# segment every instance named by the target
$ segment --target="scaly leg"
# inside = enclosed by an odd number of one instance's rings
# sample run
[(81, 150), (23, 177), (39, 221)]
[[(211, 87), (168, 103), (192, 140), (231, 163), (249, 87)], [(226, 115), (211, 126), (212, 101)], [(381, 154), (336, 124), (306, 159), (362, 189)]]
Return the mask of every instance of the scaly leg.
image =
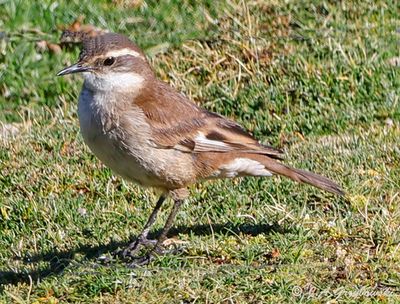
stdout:
[(171, 228), (174, 220), (179, 209), (183, 202), (183, 200), (177, 199), (179, 200), (174, 200), (174, 204), (172, 209), (165, 224), (163, 229), (160, 234), (154, 247), (149, 253), (141, 257), (135, 259), (135, 261), (130, 265), (134, 267), (136, 266), (140, 266), (148, 264), (156, 255), (162, 254), (164, 253), (162, 249), (163, 243), (165, 240), (169, 231)]
[(151, 228), (155, 221), (158, 213), (162, 205), (166, 198), (166, 195), (161, 195), (157, 202), (155, 207), (152, 212), (149, 218), (142, 231), (136, 239), (136, 240), (131, 243), (127, 248), (123, 250), (121, 254), (123, 258), (135, 258), (135, 255), (143, 245), (146, 247), (157, 244), (157, 240), (151, 240), (147, 238)]

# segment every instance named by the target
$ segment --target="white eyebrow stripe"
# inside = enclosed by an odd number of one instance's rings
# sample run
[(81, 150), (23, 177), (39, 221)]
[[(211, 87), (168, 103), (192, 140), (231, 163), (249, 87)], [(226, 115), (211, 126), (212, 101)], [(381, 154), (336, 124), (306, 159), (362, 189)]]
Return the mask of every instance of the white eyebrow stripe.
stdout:
[(142, 55), (140, 53), (128, 48), (124, 48), (124, 49), (115, 50), (107, 52), (105, 56), (106, 57), (116, 57), (128, 55), (135, 57), (142, 57)]

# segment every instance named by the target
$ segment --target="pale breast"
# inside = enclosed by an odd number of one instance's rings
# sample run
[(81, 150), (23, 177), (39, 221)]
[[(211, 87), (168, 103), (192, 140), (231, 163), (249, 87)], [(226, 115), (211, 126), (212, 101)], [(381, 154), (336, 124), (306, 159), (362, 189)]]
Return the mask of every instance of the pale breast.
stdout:
[(152, 143), (150, 129), (145, 120), (143, 113), (134, 107), (122, 111), (113, 105), (114, 101), (109, 99), (105, 96), (95, 96), (89, 89), (83, 89), (79, 99), (78, 112), (81, 130), (85, 142), (96, 156), (116, 173), (127, 179), (144, 186), (157, 187), (168, 189), (185, 185), (194, 177), (189, 156), (173, 150), (155, 148)]

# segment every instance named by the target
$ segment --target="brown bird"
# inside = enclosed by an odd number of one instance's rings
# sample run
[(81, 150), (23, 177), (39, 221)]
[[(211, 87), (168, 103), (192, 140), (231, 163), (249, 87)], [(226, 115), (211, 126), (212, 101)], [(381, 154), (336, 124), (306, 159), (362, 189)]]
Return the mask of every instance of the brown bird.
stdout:
[[(107, 33), (100, 36), (84, 39), (82, 50), (77, 63), (60, 71), (57, 76), (81, 72), (84, 77), (84, 84), (80, 94), (78, 110), (81, 132), (86, 143), (94, 154), (105, 164), (122, 177), (143, 186), (160, 189), (162, 193), (142, 232), (122, 253), (123, 258), (131, 258), (137, 263), (146, 263), (156, 254), (161, 254), (164, 242), (179, 208), (188, 194), (187, 187), (197, 181), (220, 178), (232, 178), (242, 176), (269, 176), (276, 174), (284, 176), (298, 182), (306, 183), (327, 191), (340, 195), (345, 194), (338, 185), (329, 179), (313, 173), (290, 167), (282, 163), (282, 151), (260, 143), (235, 122), (199, 107), (166, 83), (157, 79), (143, 52), (125, 36), (113, 33)], [(157, 240), (148, 240), (148, 233), (166, 196), (171, 196), (174, 201), (174, 205), (162, 231)], [(136, 256), (141, 246), (151, 247), (147, 254), (141, 257)]]

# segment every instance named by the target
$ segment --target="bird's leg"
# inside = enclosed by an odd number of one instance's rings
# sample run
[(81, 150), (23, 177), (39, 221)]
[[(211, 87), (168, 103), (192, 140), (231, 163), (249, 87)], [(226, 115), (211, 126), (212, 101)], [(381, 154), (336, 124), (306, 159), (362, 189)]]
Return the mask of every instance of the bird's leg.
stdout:
[(174, 200), (174, 204), (172, 209), (164, 226), (163, 230), (162, 230), (160, 235), (157, 240), (157, 242), (152, 250), (152, 252), (157, 253), (161, 253), (162, 249), (163, 242), (166, 240), (167, 236), (168, 233), (172, 226), (172, 225), (177, 213), (183, 202), (183, 200)]
[(135, 261), (130, 265), (133, 266), (139, 266), (148, 264), (155, 256), (161, 254), (165, 253), (162, 248), (163, 247), (163, 243), (166, 239), (168, 233), (172, 226), (174, 220), (179, 209), (183, 202), (183, 200), (179, 199), (175, 199), (173, 207), (163, 228), (160, 235), (157, 240), (155, 245), (152, 250), (145, 255), (141, 257), (135, 259)]
[(155, 221), (158, 213), (162, 205), (166, 198), (166, 196), (165, 195), (161, 195), (156, 204), (156, 205), (148, 219), (148, 220), (144, 227), (142, 231), (136, 239), (136, 240), (131, 243), (127, 248), (123, 250), (122, 255), (123, 258), (129, 257), (133, 257), (137, 253), (141, 246), (148, 246), (157, 244), (157, 240), (150, 240), (147, 238), (151, 228)]

